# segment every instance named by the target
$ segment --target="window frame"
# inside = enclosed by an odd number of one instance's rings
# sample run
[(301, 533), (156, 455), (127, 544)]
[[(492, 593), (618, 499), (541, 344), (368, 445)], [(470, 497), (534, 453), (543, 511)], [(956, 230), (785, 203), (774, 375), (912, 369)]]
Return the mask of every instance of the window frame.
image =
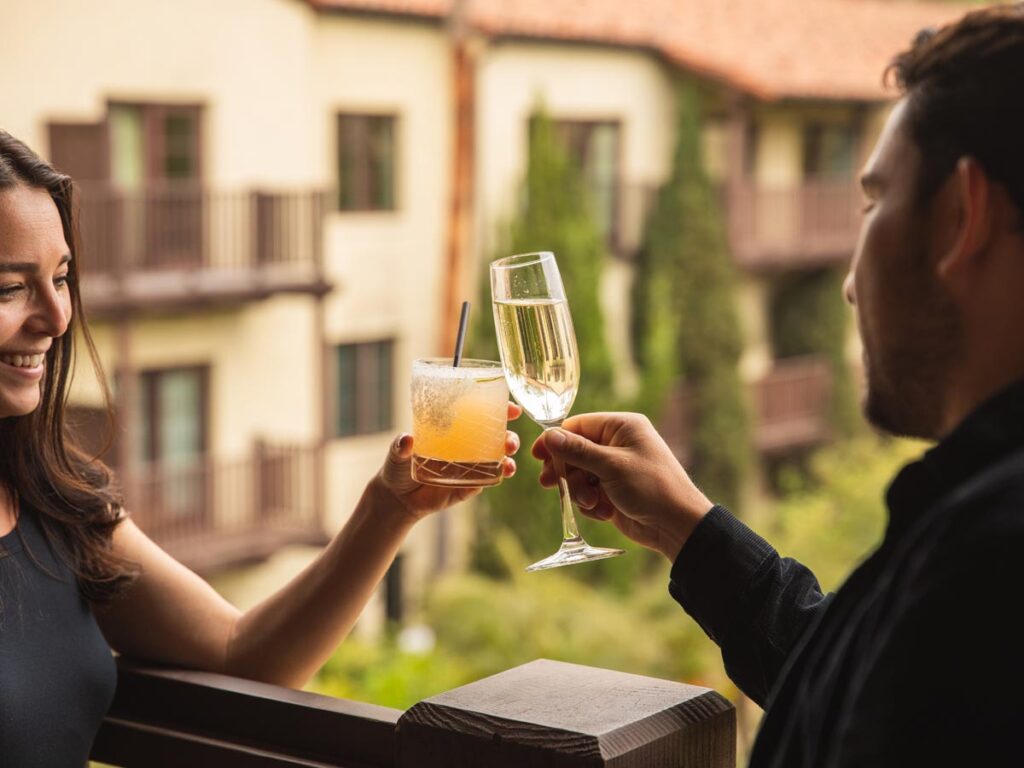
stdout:
[[(335, 154), (334, 175), (336, 190), (334, 197), (334, 210), (338, 213), (392, 213), (399, 210), (401, 168), (400, 164), (401, 120), (396, 111), (381, 111), (340, 109), (335, 112), (333, 137)], [(376, 200), (372, 186), (374, 180), (370, 122), (375, 120), (388, 121), (390, 126), (390, 190), (389, 199), (382, 203)], [(358, 163), (363, 165), (355, 170), (354, 176), (361, 177), (360, 190), (353, 195), (350, 202), (342, 202), (347, 188), (344, 183), (343, 163), (345, 157), (343, 137), (343, 123), (346, 119), (363, 121), (362, 132), (357, 141), (362, 141), (362, 146), (355, 149)]]
[[(344, 439), (388, 432), (394, 429), (395, 418), (394, 397), (395, 368), (394, 364), (396, 341), (392, 336), (374, 339), (334, 343), (332, 357), (334, 369), (333, 406), (331, 433), (332, 439)], [(351, 372), (343, 371), (342, 354), (351, 354)]]

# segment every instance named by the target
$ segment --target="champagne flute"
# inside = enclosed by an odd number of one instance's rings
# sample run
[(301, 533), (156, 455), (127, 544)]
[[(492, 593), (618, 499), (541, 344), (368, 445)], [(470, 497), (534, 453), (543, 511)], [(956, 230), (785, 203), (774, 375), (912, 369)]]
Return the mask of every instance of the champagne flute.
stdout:
[[(510, 392), (531, 418), (546, 430), (560, 426), (568, 415), (577, 393), (580, 371), (577, 344), (568, 304), (554, 255), (550, 251), (511, 256), (492, 262), (490, 266), (492, 297), (499, 350)], [(594, 547), (587, 544), (579, 533), (564, 473), (560, 473), (559, 484), (563, 533), (562, 545), (556, 553), (529, 566), (526, 571), (535, 571), (624, 554), (624, 550)]]

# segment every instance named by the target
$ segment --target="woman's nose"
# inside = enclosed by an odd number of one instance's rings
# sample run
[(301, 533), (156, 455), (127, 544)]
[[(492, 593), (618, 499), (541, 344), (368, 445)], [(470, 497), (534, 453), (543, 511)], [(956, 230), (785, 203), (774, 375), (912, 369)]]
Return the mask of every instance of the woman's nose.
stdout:
[(59, 337), (65, 333), (70, 322), (71, 310), (70, 296), (66, 287), (59, 289), (51, 285), (35, 293), (30, 321), (32, 330), (37, 333), (44, 334), (51, 337)]

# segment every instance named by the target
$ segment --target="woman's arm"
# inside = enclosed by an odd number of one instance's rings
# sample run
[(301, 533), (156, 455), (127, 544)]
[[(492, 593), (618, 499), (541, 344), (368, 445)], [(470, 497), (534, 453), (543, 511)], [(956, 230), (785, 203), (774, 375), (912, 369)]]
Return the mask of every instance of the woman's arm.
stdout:
[[(421, 517), (476, 495), (480, 489), (450, 489), (421, 485), (411, 480), (409, 466), (413, 441), (407, 434), (394, 441), (384, 466), (367, 486), (349, 520), (320, 556), (295, 578), (256, 607), (242, 613), (229, 604), (202, 579), (169, 556), (127, 519), (114, 533), (114, 545), (120, 554), (140, 564), (141, 575), (129, 591), (109, 606), (95, 610), (97, 619), (110, 645), (121, 653), (161, 662), (298, 687), (307, 682), (349, 632), (412, 527)], [(505, 449), (512, 454), (518, 447), (518, 438), (511, 432)], [(516, 471), (512, 459), (505, 458), (505, 473), (507, 477)], [(519, 416), (519, 408), (510, 405), (510, 417)]]

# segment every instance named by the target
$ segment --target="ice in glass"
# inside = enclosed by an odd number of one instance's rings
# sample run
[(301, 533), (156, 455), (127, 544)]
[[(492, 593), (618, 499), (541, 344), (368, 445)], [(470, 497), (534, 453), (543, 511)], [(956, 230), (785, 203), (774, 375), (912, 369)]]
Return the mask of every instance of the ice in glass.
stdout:
[(414, 453), (412, 465), (412, 477), (422, 483), (447, 486), (488, 486), (501, 483), (509, 392), (501, 364), (493, 361), (464, 359), (454, 368), (451, 357), (414, 360), (412, 374), (412, 398)]

